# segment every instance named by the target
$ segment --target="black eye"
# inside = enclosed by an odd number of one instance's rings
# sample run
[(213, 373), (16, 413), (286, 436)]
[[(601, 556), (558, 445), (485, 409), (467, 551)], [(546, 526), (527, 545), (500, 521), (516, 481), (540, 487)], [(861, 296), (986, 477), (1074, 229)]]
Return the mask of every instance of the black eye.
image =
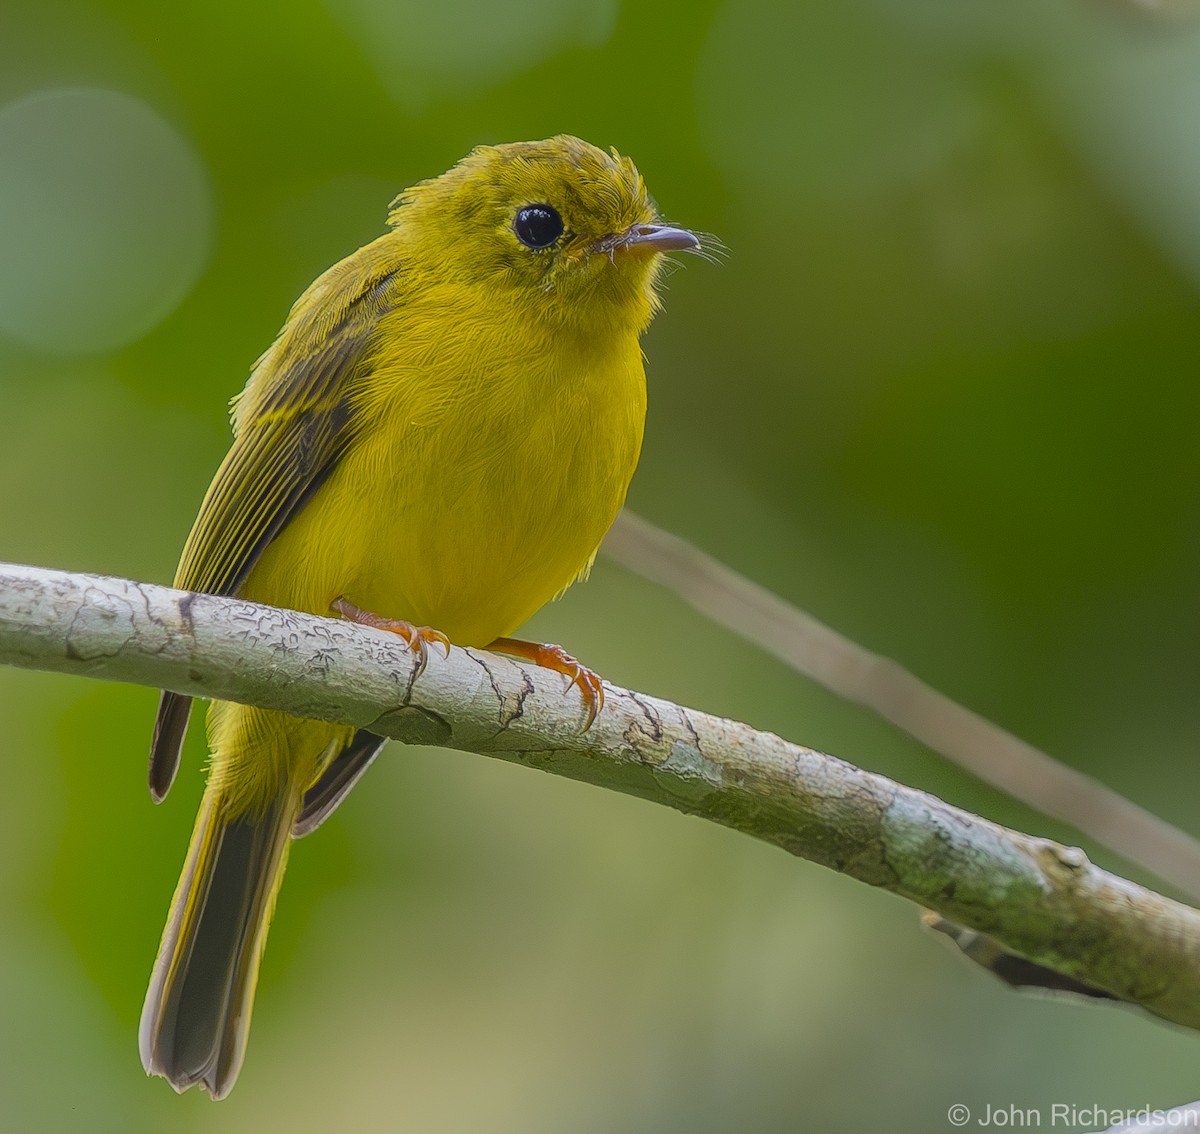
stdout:
[(513, 226), (514, 231), (520, 241), (527, 246), (534, 249), (544, 249), (553, 244), (564, 233), (564, 224), (558, 212), (549, 204), (534, 204), (522, 207), (516, 215)]

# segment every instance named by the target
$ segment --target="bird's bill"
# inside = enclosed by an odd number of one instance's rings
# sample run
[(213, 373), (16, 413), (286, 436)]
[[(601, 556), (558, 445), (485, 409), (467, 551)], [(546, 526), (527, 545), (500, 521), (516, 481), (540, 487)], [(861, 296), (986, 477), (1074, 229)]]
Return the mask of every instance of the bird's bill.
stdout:
[(688, 230), (663, 225), (647, 224), (638, 224), (609, 238), (609, 246), (614, 251), (622, 251), (642, 253), (697, 250), (700, 246), (700, 239)]

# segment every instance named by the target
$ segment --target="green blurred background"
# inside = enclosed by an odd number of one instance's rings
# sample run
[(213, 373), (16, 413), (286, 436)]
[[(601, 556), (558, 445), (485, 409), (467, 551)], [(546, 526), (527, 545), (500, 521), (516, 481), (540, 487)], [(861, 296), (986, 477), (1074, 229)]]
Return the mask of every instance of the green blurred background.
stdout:
[[(572, 132), (633, 155), (669, 219), (719, 234), (732, 253), (719, 267), (692, 260), (671, 276), (666, 309), (647, 339), (652, 409), (631, 505), (995, 720), (1198, 834), (1200, 563), (1200, 31), (1188, 2), (883, 0), (515, 0), (298, 0), (290, 5), (2, 2), (0, 26), (0, 557), (165, 582), (227, 438), (226, 405), (302, 288), (323, 268), (378, 233), (393, 193), (448, 166), (475, 144)], [(267, 954), (248, 1059), (236, 1091), (220, 1106), (143, 1077), (136, 1052), (137, 1014), (202, 784), (203, 746), (194, 734), (174, 794), (156, 810), (143, 785), (152, 691), (3, 670), (4, 791), (0, 794), (0, 1128), (15, 1131), (395, 1130), (512, 1132), (939, 1131), (951, 1104), (1034, 1107), (1171, 1105), (1200, 1094), (1198, 1039), (1131, 1013), (1011, 995), (918, 930), (913, 908), (740, 836), (647, 804), (468, 755), (391, 747), (334, 820), (295, 850)], [(648, 584), (601, 561), (591, 582), (540, 614), (528, 634), (562, 642), (615, 682), (752, 722), (1037, 833), (1078, 837), (985, 788), (887, 727), (806, 683)]]

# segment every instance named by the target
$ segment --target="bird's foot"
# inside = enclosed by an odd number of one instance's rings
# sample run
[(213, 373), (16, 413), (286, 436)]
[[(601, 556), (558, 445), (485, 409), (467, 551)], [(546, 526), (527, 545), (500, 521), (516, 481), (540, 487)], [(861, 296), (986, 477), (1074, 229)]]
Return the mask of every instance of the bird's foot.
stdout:
[(343, 596), (331, 603), (331, 609), (345, 618), (356, 623), (396, 634), (402, 638), (418, 658), (417, 677), (424, 669), (427, 663), (429, 645), (435, 644), (443, 648), (448, 658), (450, 650), (450, 642), (446, 635), (429, 627), (419, 627), (407, 621), (386, 618), (360, 608)]
[(553, 670), (568, 678), (567, 690), (577, 685), (587, 713), (583, 731), (588, 731), (604, 703), (604, 693), (602, 680), (596, 673), (584, 666), (558, 645), (534, 643), (512, 638), (498, 638), (488, 645), (487, 649), (528, 660), (539, 666)]

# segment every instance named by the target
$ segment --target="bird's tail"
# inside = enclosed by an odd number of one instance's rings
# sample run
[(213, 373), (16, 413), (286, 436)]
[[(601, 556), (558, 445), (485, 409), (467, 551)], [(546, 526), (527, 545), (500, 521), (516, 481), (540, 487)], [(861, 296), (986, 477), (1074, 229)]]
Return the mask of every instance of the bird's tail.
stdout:
[(229, 815), (222, 784), (210, 782), (196, 821), (183, 873), (176, 889), (144, 1005), (139, 1033), (141, 1057), (147, 1073), (162, 1075), (180, 1092), (199, 1082), (215, 1100), (224, 1097), (234, 1085), (243, 1057), (261, 956), (287, 860), (292, 829), (302, 807), (302, 794), (287, 782), (261, 813)]

